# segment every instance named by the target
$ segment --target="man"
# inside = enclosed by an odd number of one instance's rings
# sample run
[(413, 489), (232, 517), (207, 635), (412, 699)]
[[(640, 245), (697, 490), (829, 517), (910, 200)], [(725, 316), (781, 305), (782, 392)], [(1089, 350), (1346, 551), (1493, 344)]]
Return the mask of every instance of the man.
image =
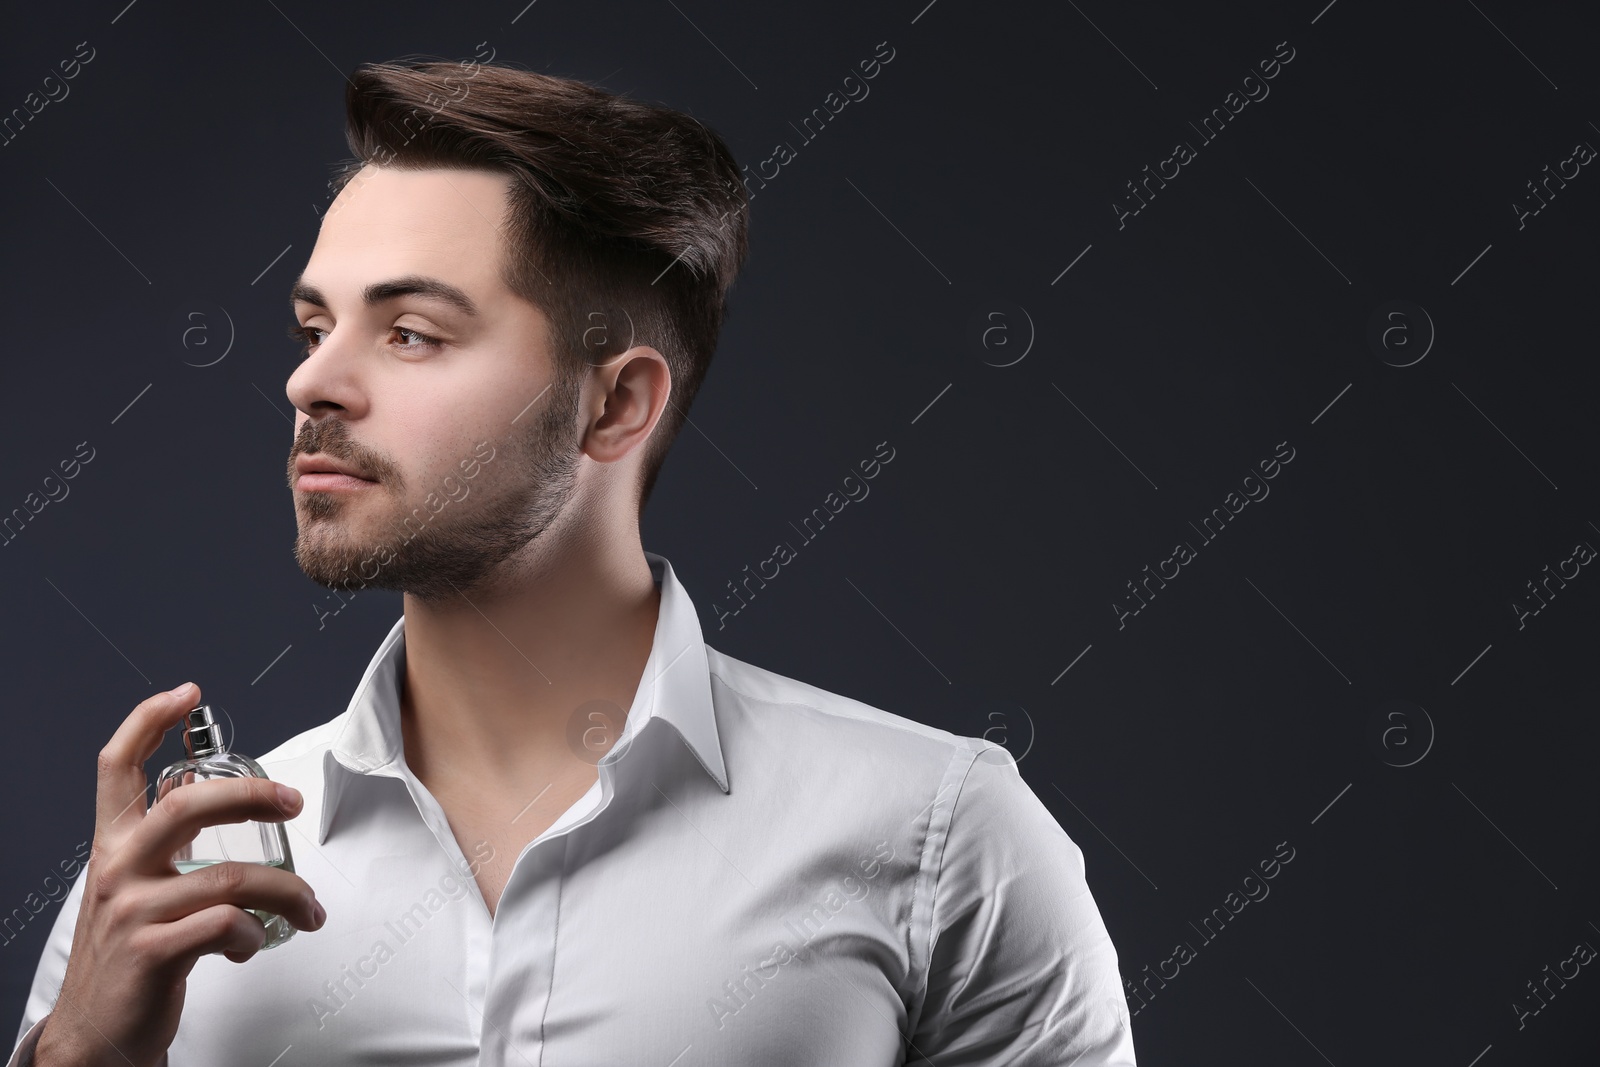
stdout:
[[(371, 65), (356, 72), (346, 102), (355, 165), (344, 172), (291, 301), (306, 354), (286, 385), (298, 413), (289, 474), (298, 525), (296, 560), (312, 579), (335, 590), (401, 589), (404, 608), (343, 713), (259, 758), (274, 781), (198, 782), (145, 807), (145, 761), (201, 694), (192, 684), (144, 700), (102, 750), (94, 850), (54, 926), (30, 994), (13, 1063), (214, 1065), (343, 1063), (680, 1065), (1133, 1065), (1135, 1056), (1113, 948), (1084, 877), (1083, 859), (999, 746), (926, 726), (736, 660), (704, 645), (695, 609), (667, 560), (640, 547), (638, 516), (714, 350), (730, 287), (746, 256), (746, 192), (728, 148), (691, 117), (507, 66)], [(203, 826), (246, 820), (288, 822), (295, 871), (230, 862), (179, 875), (171, 855)], [(282, 915), (301, 932), (263, 953), (263, 926), (245, 907)]]

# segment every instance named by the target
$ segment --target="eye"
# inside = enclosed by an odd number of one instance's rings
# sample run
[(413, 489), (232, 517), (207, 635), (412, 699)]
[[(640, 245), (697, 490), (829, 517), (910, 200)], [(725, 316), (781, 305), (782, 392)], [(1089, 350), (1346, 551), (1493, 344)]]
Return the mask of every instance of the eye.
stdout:
[(439, 347), (440, 342), (436, 339), (409, 328), (396, 326), (391, 328), (392, 333), (408, 334), (418, 339), (417, 343), (400, 346), (408, 349), (429, 348)]
[[(321, 341), (316, 335), (328, 332), (317, 327), (302, 326), (296, 323), (289, 326), (288, 331), (289, 338), (301, 346), (301, 359), (306, 358)], [(409, 343), (403, 343), (400, 347), (410, 350), (437, 348), (441, 343), (437, 339), (410, 328), (396, 326), (391, 328), (391, 332), (409, 336), (415, 340)]]
[(308, 357), (313, 346), (320, 343), (314, 335), (325, 332), (319, 328), (302, 326), (297, 323), (292, 323), (288, 329), (288, 337), (299, 345), (302, 359)]

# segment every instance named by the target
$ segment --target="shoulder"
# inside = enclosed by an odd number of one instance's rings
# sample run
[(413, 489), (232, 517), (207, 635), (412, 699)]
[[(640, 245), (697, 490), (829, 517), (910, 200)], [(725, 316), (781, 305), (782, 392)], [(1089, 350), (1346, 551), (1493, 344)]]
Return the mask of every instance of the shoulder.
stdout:
[(847, 739), (881, 752), (898, 751), (908, 758), (947, 756), (954, 752), (973, 752), (1000, 747), (978, 738), (960, 735), (734, 658), (707, 645), (706, 649), (715, 705), (742, 720), (741, 725), (797, 734), (824, 730), (837, 741)]
[(781, 763), (785, 778), (815, 781), (877, 802), (897, 793), (918, 809), (936, 799), (946, 816), (979, 853), (996, 848), (1016, 854), (1033, 847), (1047, 846), (1063, 858), (1079, 859), (1078, 849), (1024, 777), (1009, 750), (985, 738), (954, 733), (746, 662), (706, 647), (719, 726), (725, 743), (738, 749), (736, 764), (767, 760), (763, 773)]
[(1014, 760), (1005, 748), (986, 739), (955, 733), (732, 657), (707, 646), (707, 654), (719, 731), (732, 757), (733, 773), (754, 767), (760, 774), (777, 773), (786, 780), (813, 783), (863, 800), (882, 801), (897, 795), (917, 811), (937, 798), (940, 808), (953, 808), (968, 779), (985, 786), (967, 805), (1001, 809), (1040, 803), (1020, 777)]

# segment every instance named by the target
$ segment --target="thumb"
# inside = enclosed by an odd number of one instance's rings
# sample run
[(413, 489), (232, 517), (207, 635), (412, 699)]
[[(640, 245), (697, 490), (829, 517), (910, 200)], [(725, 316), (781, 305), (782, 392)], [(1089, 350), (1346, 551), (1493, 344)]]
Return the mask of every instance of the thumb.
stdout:
[(96, 837), (120, 839), (143, 819), (148, 806), (146, 799), (149, 787), (144, 765), (159, 747), (167, 731), (179, 723), (184, 715), (198, 704), (201, 690), (192, 683), (185, 683), (174, 690), (153, 695), (136, 706), (120, 725), (99, 755), (96, 803)]

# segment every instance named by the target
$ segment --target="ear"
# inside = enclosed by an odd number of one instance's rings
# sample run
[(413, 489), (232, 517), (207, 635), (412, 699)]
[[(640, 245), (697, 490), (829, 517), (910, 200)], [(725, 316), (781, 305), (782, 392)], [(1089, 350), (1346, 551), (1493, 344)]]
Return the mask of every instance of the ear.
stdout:
[(587, 421), (581, 451), (597, 462), (608, 463), (621, 459), (645, 443), (670, 400), (671, 376), (664, 356), (651, 346), (635, 346), (598, 365), (592, 365), (584, 386), (583, 405)]

